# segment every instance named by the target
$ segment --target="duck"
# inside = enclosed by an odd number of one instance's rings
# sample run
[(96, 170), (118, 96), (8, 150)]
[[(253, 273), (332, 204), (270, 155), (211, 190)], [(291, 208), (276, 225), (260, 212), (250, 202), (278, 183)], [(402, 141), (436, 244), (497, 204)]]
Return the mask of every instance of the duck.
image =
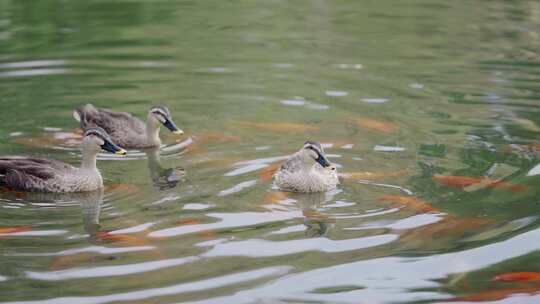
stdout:
[(0, 186), (4, 186), (10, 189), (32, 192), (44, 192), (59, 193), (82, 192), (92, 191), (103, 188), (103, 179), (96, 165), (97, 154), (102, 150), (119, 155), (126, 155), (126, 151), (115, 144), (104, 129), (94, 127), (86, 130), (82, 141), (82, 161), (80, 167), (75, 167), (71, 165), (60, 161), (48, 159), (19, 156), (0, 156)]
[(280, 167), (274, 176), (274, 184), (283, 191), (309, 193), (330, 191), (336, 188), (339, 182), (336, 166), (331, 164), (328, 160), (320, 143), (315, 141), (306, 141), (301, 149), (289, 157)]
[(164, 106), (154, 106), (148, 111), (146, 123), (126, 112), (118, 112), (107, 109), (94, 107), (91, 103), (77, 108), (73, 111), (73, 117), (80, 123), (80, 127), (84, 130), (90, 127), (101, 127), (107, 132), (116, 144), (125, 149), (158, 147), (162, 144), (159, 136), (160, 126), (163, 125), (172, 132), (179, 135), (185, 133), (175, 125), (172, 119), (171, 114), (168, 108)]

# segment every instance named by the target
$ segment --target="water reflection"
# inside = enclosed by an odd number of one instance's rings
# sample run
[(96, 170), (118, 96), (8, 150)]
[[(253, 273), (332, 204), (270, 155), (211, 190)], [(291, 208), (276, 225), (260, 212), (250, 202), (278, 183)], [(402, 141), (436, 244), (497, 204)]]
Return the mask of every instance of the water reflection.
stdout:
[(90, 240), (95, 240), (100, 231), (100, 219), (101, 207), (103, 203), (103, 189), (86, 193), (80, 193), (76, 195), (76, 201), (79, 201), (81, 206), (82, 216), (84, 229), (89, 236)]
[(161, 190), (174, 188), (181, 182), (185, 181), (186, 174), (184, 169), (178, 166), (169, 168), (163, 166), (162, 163), (160, 153), (160, 147), (148, 149), (143, 150), (146, 155), (148, 162), (148, 167), (153, 184)]
[(296, 205), (301, 208), (304, 216), (304, 225), (306, 226), (305, 235), (309, 237), (322, 237), (326, 235), (328, 231), (335, 223), (335, 219), (331, 216), (319, 211), (323, 205), (332, 200), (335, 194), (336, 194), (340, 191), (333, 191), (328, 193), (310, 193), (306, 194), (300, 193), (291, 193), (288, 197), (288, 199), (293, 200)]

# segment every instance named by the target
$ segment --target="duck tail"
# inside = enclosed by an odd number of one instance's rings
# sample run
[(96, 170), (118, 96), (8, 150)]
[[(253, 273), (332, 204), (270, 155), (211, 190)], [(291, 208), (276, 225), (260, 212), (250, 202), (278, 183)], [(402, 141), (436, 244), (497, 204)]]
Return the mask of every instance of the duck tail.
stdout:
[(89, 116), (95, 115), (99, 114), (96, 108), (91, 104), (86, 104), (86, 105), (78, 107), (73, 111), (73, 117), (76, 121), (80, 122), (82, 128), (84, 129), (86, 124), (88, 121)]
[(81, 114), (82, 114), (80, 110), (78, 109), (80, 108), (78, 108), (73, 111), (73, 117), (77, 122), (81, 122), (82, 118), (81, 120)]

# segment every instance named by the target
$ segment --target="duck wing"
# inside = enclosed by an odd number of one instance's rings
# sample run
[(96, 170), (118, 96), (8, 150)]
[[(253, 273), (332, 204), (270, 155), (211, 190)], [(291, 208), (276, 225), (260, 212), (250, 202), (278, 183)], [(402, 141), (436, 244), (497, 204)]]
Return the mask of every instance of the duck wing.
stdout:
[(67, 164), (57, 161), (36, 158), (18, 157), (0, 157), (0, 184), (16, 189), (25, 190), (45, 190), (48, 184), (47, 182), (54, 178), (59, 172), (74, 169), (73, 167)]
[(295, 171), (300, 171), (303, 167), (301, 158), (295, 155), (285, 161), (281, 166), (279, 171), (290, 173), (297, 172)]
[(143, 135), (145, 131), (145, 125), (141, 120), (126, 112), (117, 112), (106, 109), (96, 108), (93, 105), (89, 104), (82, 107), (77, 108), (74, 113), (75, 117), (80, 123), (82, 129), (84, 130), (91, 127), (102, 127), (114, 140), (116, 136), (113, 136), (118, 133), (132, 131)]

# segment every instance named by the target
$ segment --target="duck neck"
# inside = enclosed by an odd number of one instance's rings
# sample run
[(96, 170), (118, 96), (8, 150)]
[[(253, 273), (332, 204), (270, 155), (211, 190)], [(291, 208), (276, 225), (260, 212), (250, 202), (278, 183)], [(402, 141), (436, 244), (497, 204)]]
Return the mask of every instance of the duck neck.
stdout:
[(96, 162), (97, 156), (97, 152), (93, 151), (83, 150), (82, 156), (81, 169), (90, 170), (97, 170)]
[(160, 127), (159, 122), (156, 121), (155, 118), (149, 117), (148, 118), (146, 125), (147, 141), (150, 145), (151, 146), (159, 146), (161, 143), (159, 136)]

